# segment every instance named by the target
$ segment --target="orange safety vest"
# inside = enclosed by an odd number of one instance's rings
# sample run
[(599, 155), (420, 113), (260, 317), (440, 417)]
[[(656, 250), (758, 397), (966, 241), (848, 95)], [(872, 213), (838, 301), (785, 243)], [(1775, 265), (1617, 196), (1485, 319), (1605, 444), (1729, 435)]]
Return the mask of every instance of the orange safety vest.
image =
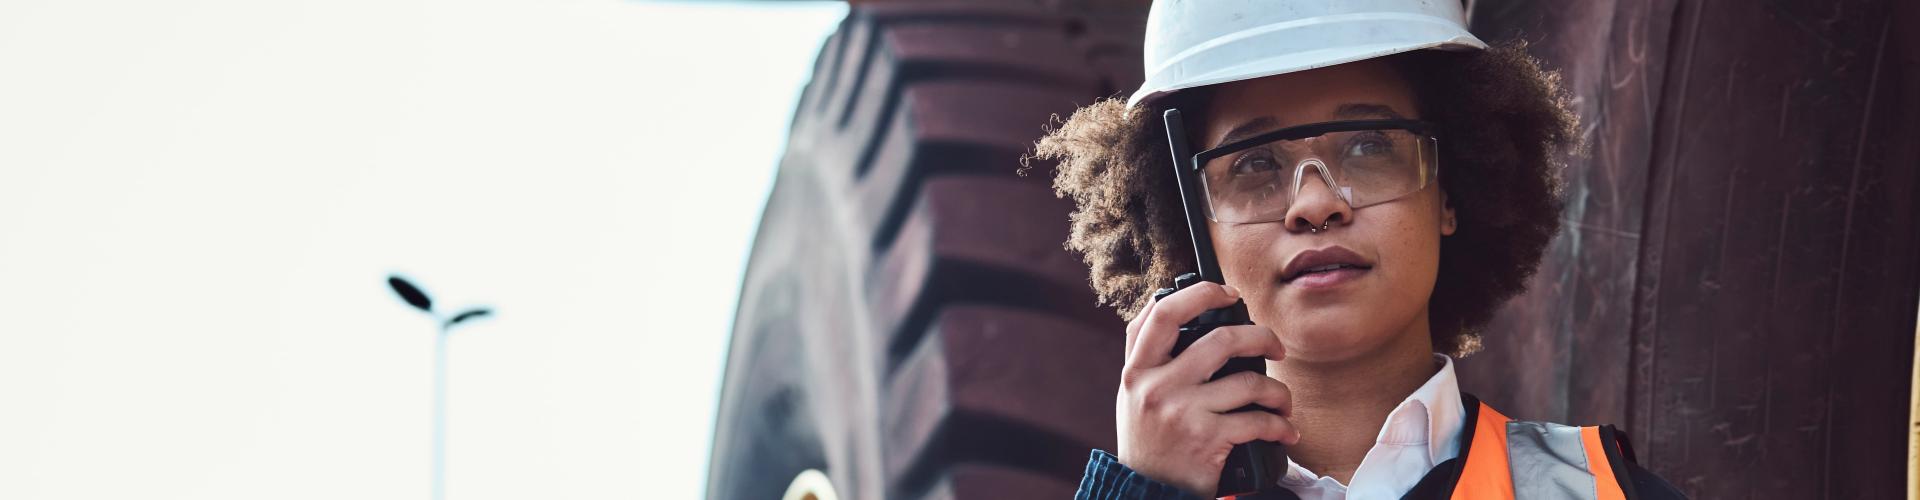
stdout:
[[(1404, 498), (1437, 498), (1485, 500), (1544, 499), (1617, 500), (1637, 498), (1627, 464), (1632, 461), (1631, 449), (1625, 446), (1625, 436), (1610, 426), (1569, 426), (1552, 423), (1513, 420), (1469, 395), (1462, 394), (1471, 425), (1461, 429), (1462, 455), (1437, 465)], [(1289, 491), (1244, 496), (1239, 499), (1296, 498)]]
[(1571, 426), (1542, 422), (1514, 421), (1483, 403), (1477, 403), (1470, 444), (1463, 452), (1465, 459), (1452, 490), (1451, 499), (1561, 498), (1597, 500), (1625, 500), (1630, 486), (1626, 468), (1627, 449), (1622, 447), (1623, 437), (1610, 426)]

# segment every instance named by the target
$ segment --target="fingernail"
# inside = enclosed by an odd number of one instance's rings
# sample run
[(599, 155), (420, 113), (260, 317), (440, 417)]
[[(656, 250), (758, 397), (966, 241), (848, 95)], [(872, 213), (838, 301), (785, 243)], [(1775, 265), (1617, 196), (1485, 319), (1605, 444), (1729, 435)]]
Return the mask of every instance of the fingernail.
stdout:
[(1240, 298), (1240, 291), (1236, 288), (1230, 285), (1223, 285), (1223, 289), (1227, 294), (1231, 298)]

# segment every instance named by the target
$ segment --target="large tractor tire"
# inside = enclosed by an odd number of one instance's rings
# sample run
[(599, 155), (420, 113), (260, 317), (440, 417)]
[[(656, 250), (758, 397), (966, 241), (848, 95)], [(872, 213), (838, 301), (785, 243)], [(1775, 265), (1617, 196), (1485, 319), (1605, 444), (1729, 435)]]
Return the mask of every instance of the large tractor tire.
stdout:
[(1064, 249), (1070, 204), (1053, 196), (1045, 164), (1021, 177), (1018, 162), (1052, 117), (1135, 87), (1144, 8), (1104, 9), (966, 4), (947, 5), (857, 4), (825, 45), (793, 118), (791, 137), (753, 247), (733, 331), (708, 478), (710, 499), (830, 498), (1055, 499), (1071, 496), (1090, 448), (1113, 449), (1113, 409), (1124, 327), (1110, 309), (1095, 307), (1083, 263)]

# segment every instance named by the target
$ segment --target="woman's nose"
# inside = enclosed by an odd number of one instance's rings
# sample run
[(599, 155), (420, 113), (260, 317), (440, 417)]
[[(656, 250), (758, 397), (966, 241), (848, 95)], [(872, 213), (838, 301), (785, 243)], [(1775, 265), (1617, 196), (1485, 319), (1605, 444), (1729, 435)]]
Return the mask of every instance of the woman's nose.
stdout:
[(1299, 163), (1295, 169), (1292, 201), (1283, 220), (1284, 227), (1291, 232), (1317, 232), (1337, 224), (1342, 225), (1352, 223), (1353, 211), (1345, 196), (1337, 192), (1331, 173), (1322, 161), (1310, 158)]

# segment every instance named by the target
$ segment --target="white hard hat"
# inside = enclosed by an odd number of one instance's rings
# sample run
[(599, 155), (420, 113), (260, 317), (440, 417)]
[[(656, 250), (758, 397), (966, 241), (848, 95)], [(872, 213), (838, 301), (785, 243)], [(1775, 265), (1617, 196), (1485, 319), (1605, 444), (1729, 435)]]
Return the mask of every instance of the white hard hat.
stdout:
[(1129, 100), (1129, 108), (1177, 90), (1294, 72), (1422, 49), (1475, 50), (1487, 48), (1485, 43), (1468, 32), (1464, 10), (1459, 0), (1154, 0), (1148, 19), (1143, 47), (1145, 81)]

